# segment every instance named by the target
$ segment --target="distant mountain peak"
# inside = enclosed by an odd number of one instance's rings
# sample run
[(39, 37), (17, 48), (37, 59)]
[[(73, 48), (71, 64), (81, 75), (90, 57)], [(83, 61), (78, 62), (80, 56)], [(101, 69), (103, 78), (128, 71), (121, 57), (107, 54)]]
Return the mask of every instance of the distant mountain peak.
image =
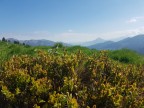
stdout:
[(95, 39), (95, 40), (83, 42), (77, 43), (73, 43), (73, 45), (75, 45), (88, 46), (93, 45), (98, 43), (102, 43), (106, 41), (106, 40), (103, 39), (99, 37)]
[(141, 35), (137, 35), (133, 37), (128, 37), (122, 40), (115, 42), (105, 41), (107, 42), (102, 43), (89, 46), (89, 48), (93, 48), (101, 50), (105, 49), (114, 50), (125, 48), (133, 50), (138, 52), (139, 53), (144, 54), (144, 34), (139, 34)]
[(96, 40), (105, 40), (103, 38), (97, 37), (99, 38), (95, 39)]

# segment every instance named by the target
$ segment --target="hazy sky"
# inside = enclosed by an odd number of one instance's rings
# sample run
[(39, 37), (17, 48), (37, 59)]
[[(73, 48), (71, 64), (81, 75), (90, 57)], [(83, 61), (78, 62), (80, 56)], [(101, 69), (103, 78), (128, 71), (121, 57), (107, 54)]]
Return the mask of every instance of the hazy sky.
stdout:
[(0, 39), (4, 36), (7, 38), (28, 39), (47, 39), (57, 41), (72, 42), (76, 41), (74, 42), (93, 40), (99, 37), (106, 39), (116, 38), (126, 36), (133, 36), (137, 34), (144, 34), (144, 0), (0, 0)]

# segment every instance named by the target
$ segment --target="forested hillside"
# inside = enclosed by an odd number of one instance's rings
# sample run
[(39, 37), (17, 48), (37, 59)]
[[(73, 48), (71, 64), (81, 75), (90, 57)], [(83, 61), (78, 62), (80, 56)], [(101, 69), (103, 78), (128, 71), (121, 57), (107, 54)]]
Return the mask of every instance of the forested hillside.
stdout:
[(32, 47), (24, 45), (16, 44), (12, 44), (8, 42), (0, 42), (0, 64), (1, 62), (0, 71), (0, 107), (3, 108), (34, 108), (97, 108), (144, 108), (144, 73), (143, 56), (136, 53), (132, 51), (126, 49), (115, 51), (103, 51), (91, 50), (87, 48), (78, 46), (70, 47), (65, 47), (61, 44), (56, 44), (52, 47)]

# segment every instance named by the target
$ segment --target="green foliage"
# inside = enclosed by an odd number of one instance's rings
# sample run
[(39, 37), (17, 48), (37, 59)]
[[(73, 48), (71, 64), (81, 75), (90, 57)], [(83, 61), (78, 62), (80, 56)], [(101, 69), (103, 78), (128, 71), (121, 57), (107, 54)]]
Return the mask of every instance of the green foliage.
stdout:
[(4, 42), (0, 41), (0, 66), (1, 64), (1, 63), (5, 61), (6, 60), (10, 59), (13, 55), (26, 55), (24, 54), (35, 56), (37, 50), (39, 49), (47, 51), (47, 50), (51, 48), (49, 47), (44, 47), (42, 46), (34, 47), (27, 45), (18, 44), (14, 44), (9, 42)]
[(6, 42), (7, 41), (4, 36), (2, 39), (3, 42)]
[(120, 50), (110, 51), (109, 53), (109, 57), (117, 61), (124, 63), (138, 64), (143, 63), (144, 65), (144, 57), (140, 55), (133, 51), (126, 49), (122, 49)]
[(63, 48), (65, 46), (61, 43), (57, 43), (52, 47), (55, 48)]
[[(13, 44), (9, 42), (4, 42), (0, 41), (0, 63), (6, 60), (7, 60), (14, 55), (21, 55), (25, 54), (34, 56), (36, 54), (36, 50), (40, 50), (39, 49), (50, 52), (54, 54), (62, 55), (62, 54), (66, 53), (70, 54), (77, 53), (80, 51), (84, 53), (85, 55), (89, 55), (89, 56), (94, 55), (96, 55), (94, 54), (99, 55), (100, 51), (88, 49), (89, 48), (78, 46), (66, 47), (64, 46), (60, 43), (55, 44), (53, 47), (45, 46), (40, 46), (34, 47), (27, 45), (17, 44)], [(116, 61), (117, 61), (128, 64), (128, 63), (135, 64), (144, 64), (144, 56), (140, 55), (133, 51), (126, 49), (121, 49), (123, 50), (109, 51), (108, 52), (108, 56), (112, 59)], [(58, 46), (60, 47), (57, 47)]]
[(88, 48), (80, 46), (71, 46), (73, 47), (68, 47), (67, 50), (69, 53), (76, 53), (80, 51), (87, 55), (92, 55), (98, 53), (98, 51), (94, 49), (92, 50)]
[(144, 70), (143, 65), (126, 64), (122, 64), (118, 62), (111, 60), (108, 56), (107, 51), (102, 51), (96, 55), (88, 55), (83, 53), (80, 50), (74, 53), (70, 54), (66, 52), (62, 54), (55, 54), (46, 52), (41, 50), (37, 50), (35, 56), (27, 55), (16, 55), (12, 57), (8, 60), (3, 63), (0, 75), (0, 89), (1, 87), (0, 96), (0, 107), (4, 108), (13, 107), (19, 107), (24, 108), (28, 107), (41, 108), (87, 108), (142, 108), (144, 105), (143, 93), (144, 89)]

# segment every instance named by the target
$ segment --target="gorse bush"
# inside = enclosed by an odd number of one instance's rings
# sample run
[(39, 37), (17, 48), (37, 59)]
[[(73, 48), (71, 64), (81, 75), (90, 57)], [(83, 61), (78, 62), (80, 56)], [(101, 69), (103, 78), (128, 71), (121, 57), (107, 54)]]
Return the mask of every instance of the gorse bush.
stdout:
[(2, 64), (0, 75), (0, 108), (9, 108), (13, 107), (24, 108), (33, 108), (31, 107), (38, 108), (140, 108), (144, 107), (143, 90), (144, 92), (144, 67), (141, 65), (137, 66), (133, 65), (124, 65), (120, 63), (111, 60), (108, 56), (106, 51), (101, 51), (100, 55), (94, 55), (90, 56), (86, 55), (80, 51), (74, 54), (69, 54), (65, 53), (61, 55), (57, 55), (38, 50), (36, 57), (26, 55), (18, 56), (14, 56), (9, 60)]

